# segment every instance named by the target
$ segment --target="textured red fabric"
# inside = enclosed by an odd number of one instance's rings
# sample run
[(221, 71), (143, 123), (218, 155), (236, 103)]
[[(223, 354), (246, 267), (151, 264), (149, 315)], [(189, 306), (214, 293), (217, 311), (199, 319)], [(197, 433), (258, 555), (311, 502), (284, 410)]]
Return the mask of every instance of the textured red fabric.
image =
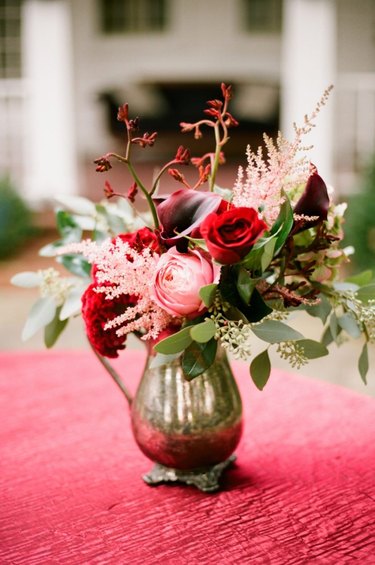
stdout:
[[(41, 352), (37, 353), (0, 354), (0, 392), (1, 436), (0, 564), (66, 564), (197, 565), (268, 564), (275, 565), (375, 563), (374, 522), (375, 413), (373, 400), (337, 387), (276, 371), (262, 394), (253, 388), (245, 365), (234, 364), (245, 406), (246, 424), (236, 466), (226, 472), (221, 493), (204, 494), (191, 487), (166, 485), (149, 488), (139, 477), (152, 466), (133, 442), (125, 400), (90, 352)], [(130, 387), (134, 389), (142, 369), (142, 353), (127, 350), (116, 363)]]

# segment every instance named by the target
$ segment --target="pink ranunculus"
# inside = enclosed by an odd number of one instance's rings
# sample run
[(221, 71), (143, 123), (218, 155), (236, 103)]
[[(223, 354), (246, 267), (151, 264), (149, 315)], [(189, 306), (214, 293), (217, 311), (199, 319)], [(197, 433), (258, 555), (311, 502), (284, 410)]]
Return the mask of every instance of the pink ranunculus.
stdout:
[(199, 290), (204, 286), (213, 283), (215, 279), (215, 272), (212, 263), (207, 259), (197, 250), (190, 250), (186, 253), (180, 253), (176, 247), (172, 247), (165, 253), (159, 259), (153, 281), (153, 297), (156, 303), (170, 314), (181, 317), (194, 315), (205, 308), (204, 304), (199, 295)]

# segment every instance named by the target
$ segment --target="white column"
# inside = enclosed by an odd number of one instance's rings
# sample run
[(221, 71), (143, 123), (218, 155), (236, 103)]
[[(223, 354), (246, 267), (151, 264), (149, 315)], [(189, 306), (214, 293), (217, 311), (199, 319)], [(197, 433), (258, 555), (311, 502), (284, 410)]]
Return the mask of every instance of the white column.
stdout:
[[(288, 139), (293, 138), (293, 123), (302, 124), (305, 114), (310, 114), (328, 86), (335, 83), (336, 75), (336, 11), (335, 0), (284, 0), (284, 14), (282, 56), (281, 89), (281, 130)], [(315, 145), (309, 154), (311, 161), (316, 165), (321, 176), (330, 184), (334, 184), (334, 90), (326, 106), (322, 109), (316, 121), (316, 128), (305, 138), (305, 145)]]
[(36, 203), (45, 199), (50, 199), (59, 194), (73, 194), (77, 192), (77, 161), (75, 143), (73, 97), (72, 39), (69, 2), (65, 0), (27, 0), (23, 5), (23, 54), (24, 74), (26, 81), (26, 103), (25, 134), (27, 139), (26, 156), (25, 197), (30, 201)]

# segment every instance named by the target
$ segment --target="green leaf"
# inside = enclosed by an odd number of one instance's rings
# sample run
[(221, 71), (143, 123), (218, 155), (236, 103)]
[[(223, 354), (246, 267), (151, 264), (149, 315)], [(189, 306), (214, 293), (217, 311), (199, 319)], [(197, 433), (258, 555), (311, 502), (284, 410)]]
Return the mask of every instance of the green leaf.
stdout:
[(213, 338), (216, 332), (216, 326), (213, 320), (208, 319), (203, 322), (196, 325), (191, 326), (190, 334), (192, 339), (200, 343), (204, 343), (208, 342), (212, 338)]
[(283, 246), (293, 226), (294, 221), (293, 218), (293, 211), (289, 199), (285, 193), (282, 195), (285, 199), (281, 206), (279, 215), (271, 229), (270, 233), (277, 236), (276, 244), (274, 254), (277, 255)]
[(361, 330), (356, 321), (354, 317), (351, 313), (346, 313), (341, 316), (337, 317), (337, 321), (340, 327), (348, 333), (352, 337), (355, 339), (361, 336)]
[(95, 215), (96, 210), (93, 202), (86, 198), (79, 196), (65, 196), (60, 196), (55, 199), (58, 203), (71, 210), (71, 212), (84, 215)]
[(286, 341), (293, 341), (297, 340), (304, 339), (304, 336), (299, 332), (282, 322), (275, 320), (265, 320), (265, 321), (257, 325), (251, 327), (251, 329), (256, 336), (260, 339), (269, 343), (278, 343)]
[(335, 342), (337, 338), (339, 334), (338, 327), (339, 329), (339, 327), (336, 314), (333, 311), (329, 321), (329, 325), (331, 334)]
[[(221, 276), (219, 284), (219, 289), (222, 296), (235, 310), (239, 311), (240, 318), (237, 316), (232, 319), (244, 319), (244, 321), (257, 322), (263, 318), (272, 311), (263, 300), (259, 292), (255, 288), (251, 295), (250, 303), (247, 306), (239, 294), (236, 284), (236, 270), (237, 268), (226, 266), (221, 268)], [(226, 314), (228, 317), (228, 310)]]
[(166, 338), (160, 341), (154, 346), (154, 350), (158, 353), (162, 353), (167, 355), (171, 354), (178, 353), (186, 349), (193, 341), (190, 334), (191, 326), (188, 326)]
[(207, 308), (209, 308), (212, 304), (215, 298), (216, 293), (218, 285), (214, 283), (205, 286), (200, 289), (199, 294), (200, 297), (204, 303)]
[(321, 338), (321, 343), (325, 346), (327, 346), (334, 342), (334, 339), (332, 335), (330, 325), (326, 325), (328, 326), (326, 327)]
[(77, 276), (81, 277), (86, 278), (90, 277), (91, 269), (91, 264), (85, 259), (81, 255), (70, 254), (68, 255), (63, 255), (57, 258), (59, 263), (63, 264), (66, 269), (70, 272)]
[(264, 247), (263, 253), (261, 257), (261, 266), (262, 272), (264, 272), (272, 261), (274, 254), (274, 252), (277, 241), (275, 237), (273, 237), (267, 241)]
[(327, 347), (321, 343), (314, 340), (308, 339), (297, 340), (298, 345), (302, 347), (304, 354), (308, 359), (312, 359), (319, 358), (325, 356), (329, 354)]
[(248, 271), (240, 266), (237, 279), (237, 288), (238, 292), (244, 303), (248, 305), (250, 301), (251, 295), (256, 285), (256, 281), (250, 277)]
[(56, 342), (58, 338), (68, 323), (68, 319), (62, 320), (61, 321), (60, 316), (61, 306), (55, 310), (56, 311), (55, 315), (53, 319), (49, 324), (45, 326), (44, 333), (44, 342), (47, 348), (51, 348)]
[(64, 243), (80, 241), (82, 235), (82, 231), (75, 221), (71, 214), (63, 210), (58, 210), (56, 214), (56, 222), (58, 230), (61, 236), (64, 241)]
[(346, 282), (355, 284), (361, 287), (368, 284), (372, 281), (373, 277), (373, 272), (370, 270), (366, 270), (362, 272), (352, 276), (346, 278), (345, 281)]
[(367, 385), (367, 380), (366, 378), (369, 367), (368, 352), (368, 350), (367, 343), (365, 343), (362, 349), (358, 362), (358, 367), (360, 374), (361, 377), (365, 385), (366, 383)]
[(65, 244), (62, 240), (58, 240), (53, 242), (52, 242), (42, 247), (39, 251), (39, 255), (43, 257), (55, 257), (58, 250), (60, 248)]
[(217, 350), (217, 341), (214, 339), (202, 344), (195, 342), (191, 343), (185, 350), (182, 357), (181, 364), (185, 378), (190, 381), (206, 371), (211, 366), (215, 359)]
[(244, 258), (239, 264), (251, 271), (256, 272), (262, 271), (262, 257), (268, 244), (277, 237), (274, 235), (270, 237), (262, 237), (258, 239), (248, 254)]
[(266, 349), (252, 360), (250, 367), (250, 374), (253, 381), (255, 385), (259, 390), (263, 390), (269, 378), (271, 371), (271, 365), (268, 350)]
[(375, 300), (375, 283), (371, 284), (369, 284), (361, 287), (356, 293), (356, 297), (364, 303), (366, 304), (371, 300)]
[(42, 281), (42, 277), (39, 273), (30, 271), (26, 271), (18, 273), (12, 277), (10, 281), (13, 285), (25, 288), (34, 288), (39, 286)]
[(305, 306), (305, 309), (308, 314), (314, 317), (318, 317), (322, 320), (323, 324), (325, 324), (330, 313), (332, 309), (331, 304), (328, 299), (325, 295), (321, 294), (319, 297), (320, 299), (319, 303), (315, 305), (311, 306)]
[(25, 341), (32, 337), (35, 333), (52, 321), (55, 315), (56, 309), (56, 305), (54, 299), (51, 297), (44, 297), (37, 300), (32, 307), (22, 332), (22, 340)]
[(65, 320), (74, 315), (78, 314), (81, 310), (82, 303), (81, 301), (82, 295), (86, 287), (78, 287), (72, 289), (67, 296), (63, 305), (60, 312), (59, 316), (61, 321)]

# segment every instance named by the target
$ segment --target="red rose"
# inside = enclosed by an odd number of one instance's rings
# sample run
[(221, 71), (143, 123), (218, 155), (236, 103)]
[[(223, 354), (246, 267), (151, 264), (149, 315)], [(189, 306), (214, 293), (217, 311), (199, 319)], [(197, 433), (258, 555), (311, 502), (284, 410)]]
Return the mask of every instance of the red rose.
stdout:
[(242, 258), (246, 256), (255, 242), (267, 228), (267, 226), (264, 221), (260, 219), (256, 210), (252, 208), (242, 207), (234, 207), (220, 214), (212, 213), (207, 216), (200, 226), (201, 236), (205, 239), (210, 255), (217, 261), (222, 264), (231, 264), (239, 262)]
[(106, 323), (124, 312), (128, 306), (134, 305), (136, 298), (128, 295), (120, 295), (116, 300), (107, 300), (104, 293), (98, 293), (93, 290), (98, 286), (94, 282), (86, 290), (82, 297), (82, 316), (85, 323), (87, 336), (94, 349), (100, 354), (107, 357), (112, 358), (118, 357), (118, 351), (125, 349), (126, 336), (117, 337), (115, 328), (104, 330)]

